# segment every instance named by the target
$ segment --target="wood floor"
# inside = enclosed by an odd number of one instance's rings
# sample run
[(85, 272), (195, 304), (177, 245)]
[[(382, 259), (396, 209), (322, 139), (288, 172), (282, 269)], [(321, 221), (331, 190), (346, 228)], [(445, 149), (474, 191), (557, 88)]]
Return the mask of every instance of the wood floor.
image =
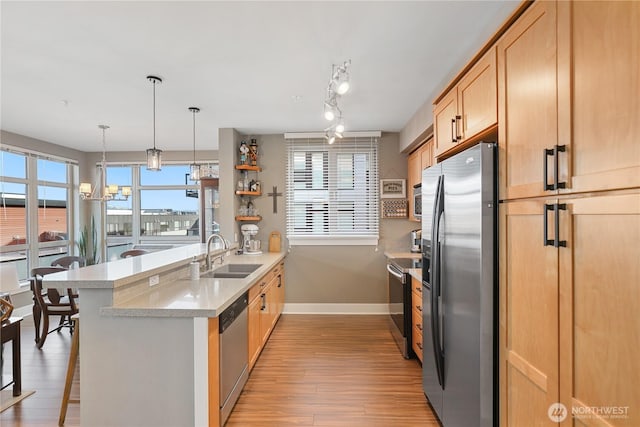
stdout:
[[(226, 427), (277, 426), (348, 426), (421, 427), (438, 426), (422, 392), (420, 365), (414, 360), (403, 360), (388, 330), (386, 316), (353, 316), (283, 315), (277, 325), (259, 359), (227, 423)], [(23, 390), (36, 390), (35, 394), (27, 398), (0, 414), (0, 427), (53, 427), (57, 424), (71, 340), (68, 331), (50, 334), (42, 350), (37, 349), (33, 340), (33, 325), (29, 318), (25, 318), (22, 335)], [(65, 425), (69, 427), (79, 426), (79, 404), (70, 404)], [(4, 350), (5, 359), (3, 381), (10, 377), (10, 344)], [(79, 397), (78, 372), (72, 390), (72, 398)]]
[(422, 391), (420, 366), (417, 361), (403, 359), (390, 334), (386, 316), (360, 316), (283, 315), (277, 325), (259, 359), (227, 423), (226, 427), (267, 426), (382, 426), (387, 427), (438, 426)]

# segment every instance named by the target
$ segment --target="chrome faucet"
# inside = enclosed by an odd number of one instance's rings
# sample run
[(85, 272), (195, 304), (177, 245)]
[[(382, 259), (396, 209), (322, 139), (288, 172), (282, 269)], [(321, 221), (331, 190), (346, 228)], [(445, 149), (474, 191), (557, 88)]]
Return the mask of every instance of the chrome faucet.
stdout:
[[(221, 261), (221, 263), (224, 262), (224, 253), (229, 249), (229, 245), (227, 241), (221, 234), (217, 233), (212, 233), (207, 240), (206, 268), (208, 270), (210, 270), (215, 260), (219, 258)], [(211, 248), (211, 244), (215, 238), (218, 238), (222, 243), (225, 251), (221, 254), (214, 258), (213, 262), (211, 261), (210, 254)]]

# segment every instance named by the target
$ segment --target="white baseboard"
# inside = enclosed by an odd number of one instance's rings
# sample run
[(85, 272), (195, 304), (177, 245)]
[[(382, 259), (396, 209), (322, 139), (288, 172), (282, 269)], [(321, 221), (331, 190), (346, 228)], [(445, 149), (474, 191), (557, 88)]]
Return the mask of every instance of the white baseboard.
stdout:
[(347, 303), (285, 303), (283, 311), (284, 314), (365, 314), (388, 315), (389, 313), (387, 304), (369, 304)]

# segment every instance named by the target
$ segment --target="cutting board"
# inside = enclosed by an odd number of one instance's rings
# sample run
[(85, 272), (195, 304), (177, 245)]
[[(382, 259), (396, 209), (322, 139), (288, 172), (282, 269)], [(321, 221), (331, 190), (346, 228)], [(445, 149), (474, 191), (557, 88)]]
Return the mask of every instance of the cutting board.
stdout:
[(269, 239), (269, 252), (280, 252), (281, 250), (281, 236), (279, 232), (275, 231), (271, 233)]

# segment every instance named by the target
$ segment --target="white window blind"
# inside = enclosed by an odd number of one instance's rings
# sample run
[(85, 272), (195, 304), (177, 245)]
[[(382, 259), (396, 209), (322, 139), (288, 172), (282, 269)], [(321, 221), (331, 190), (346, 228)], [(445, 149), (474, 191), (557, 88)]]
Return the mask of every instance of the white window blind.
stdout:
[(286, 176), (287, 237), (292, 245), (377, 245), (379, 232), (378, 141), (376, 137), (352, 137), (338, 140), (330, 146), (323, 138), (297, 138), (288, 140), (287, 151), (288, 158)]

